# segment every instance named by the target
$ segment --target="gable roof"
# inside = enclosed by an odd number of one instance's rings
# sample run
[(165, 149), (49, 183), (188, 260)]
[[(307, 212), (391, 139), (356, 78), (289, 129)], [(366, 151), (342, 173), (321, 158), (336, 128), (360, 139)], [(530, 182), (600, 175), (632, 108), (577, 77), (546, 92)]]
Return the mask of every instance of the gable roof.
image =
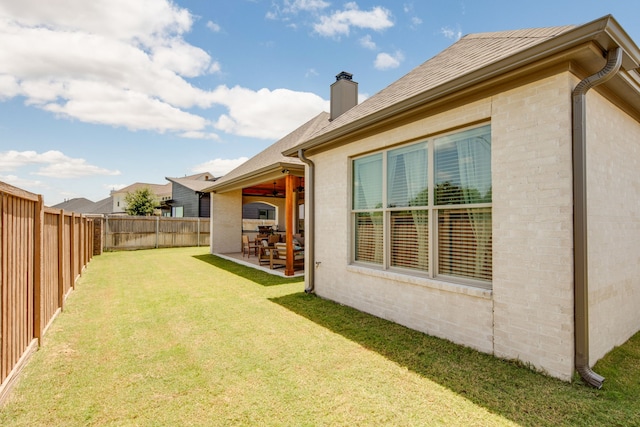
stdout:
[(219, 179), (212, 185), (205, 189), (207, 191), (215, 191), (234, 186), (271, 171), (278, 169), (296, 167), (300, 169), (304, 169), (304, 164), (299, 159), (285, 156), (282, 153), (306, 140), (312, 135), (329, 124), (329, 113), (325, 112), (321, 112), (316, 116), (267, 148)]
[(471, 34), (466, 36), (387, 87), (346, 112), (318, 131), (307, 140), (283, 153), (290, 156), (296, 156), (299, 149), (316, 148), (339, 137), (364, 128), (421, 105), (530, 64), (590, 41), (595, 41), (606, 50), (613, 44), (623, 43), (625, 50), (626, 69), (638, 68), (638, 47), (633, 43), (612, 16), (609, 15), (578, 27), (570, 25), (566, 26)]
[(139, 189), (148, 188), (157, 196), (171, 195), (172, 187), (172, 183), (170, 182), (166, 184), (157, 184), (143, 183), (137, 182), (121, 189), (112, 192), (112, 194), (133, 192)]
[(92, 201), (85, 198), (73, 198), (57, 204), (50, 207), (57, 209), (62, 209), (68, 211), (80, 213), (93, 213), (95, 206), (95, 202)]
[(86, 213), (101, 214), (109, 214), (113, 212), (113, 201), (112, 197), (108, 197), (95, 202), (93, 209)]
[(166, 177), (166, 179), (173, 183), (176, 183), (196, 192), (203, 192), (203, 190), (211, 186), (215, 180), (212, 174), (208, 173), (197, 174), (199, 178), (209, 177), (212, 178), (207, 180), (203, 179), (199, 179), (191, 177), (176, 178)]

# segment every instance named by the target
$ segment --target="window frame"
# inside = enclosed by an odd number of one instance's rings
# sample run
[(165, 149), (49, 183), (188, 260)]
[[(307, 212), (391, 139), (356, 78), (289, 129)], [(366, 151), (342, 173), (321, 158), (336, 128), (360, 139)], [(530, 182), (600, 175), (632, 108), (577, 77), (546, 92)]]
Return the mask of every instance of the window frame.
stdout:
[[(362, 267), (453, 283), (472, 286), (484, 289), (491, 290), (493, 282), (493, 267), (491, 273), (491, 280), (487, 281), (473, 278), (441, 274), (438, 267), (440, 258), (438, 237), (440, 232), (438, 217), (442, 211), (449, 210), (490, 209), (491, 216), (493, 212), (493, 201), (486, 203), (474, 203), (444, 204), (436, 205), (435, 194), (436, 181), (435, 176), (435, 151), (436, 141), (441, 138), (458, 134), (467, 131), (488, 127), (491, 136), (491, 125), (488, 121), (483, 123), (404, 142), (386, 147), (380, 150), (372, 151), (350, 157), (349, 167), (350, 177), (349, 219), (350, 229), (350, 264)], [(427, 145), (427, 206), (388, 206), (388, 164), (389, 152), (398, 149), (422, 143)], [(411, 268), (391, 265), (391, 252), (392, 248), (391, 223), (392, 212), (412, 211), (421, 210), (428, 212), (428, 227), (427, 248), (428, 254), (427, 271)], [(354, 184), (355, 160), (362, 159), (382, 153), (382, 173), (380, 178), (382, 187), (382, 207), (377, 208), (355, 209), (354, 204)], [(381, 212), (383, 217), (382, 226), (382, 263), (378, 263), (356, 260), (357, 253), (356, 249), (357, 219), (358, 213)], [(493, 225), (490, 233), (493, 235)]]

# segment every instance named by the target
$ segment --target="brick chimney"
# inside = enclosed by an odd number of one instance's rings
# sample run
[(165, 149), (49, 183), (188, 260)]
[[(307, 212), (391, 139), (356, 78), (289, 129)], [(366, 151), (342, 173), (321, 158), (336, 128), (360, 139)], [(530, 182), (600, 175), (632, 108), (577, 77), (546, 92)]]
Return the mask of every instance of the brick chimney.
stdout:
[(343, 71), (336, 76), (336, 82), (333, 83), (330, 88), (330, 120), (333, 120), (356, 105), (358, 102), (358, 83), (353, 81), (352, 80), (352, 74)]

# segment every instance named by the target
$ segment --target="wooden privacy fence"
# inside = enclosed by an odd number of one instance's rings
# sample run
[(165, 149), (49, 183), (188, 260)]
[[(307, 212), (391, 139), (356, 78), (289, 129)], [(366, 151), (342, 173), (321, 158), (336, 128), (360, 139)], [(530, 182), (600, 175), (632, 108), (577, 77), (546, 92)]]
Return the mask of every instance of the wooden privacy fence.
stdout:
[(12, 383), (32, 353), (37, 349), (42, 337), (55, 317), (63, 308), (65, 298), (75, 286), (75, 282), (93, 255), (93, 220), (77, 214), (44, 207), (42, 196), (27, 192), (0, 182), (0, 349), (0, 404), (4, 400)]
[(187, 218), (153, 217), (111, 216), (105, 216), (104, 221), (104, 250), (126, 250), (156, 248), (200, 246), (208, 246), (210, 241), (210, 218)]

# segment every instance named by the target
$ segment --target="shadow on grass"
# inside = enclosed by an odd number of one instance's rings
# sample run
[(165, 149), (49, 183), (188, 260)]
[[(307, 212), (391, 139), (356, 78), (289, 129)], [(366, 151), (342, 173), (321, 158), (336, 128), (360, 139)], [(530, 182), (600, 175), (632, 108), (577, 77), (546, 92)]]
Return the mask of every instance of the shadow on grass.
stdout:
[[(613, 425), (639, 425), (640, 404), (637, 398), (637, 387), (624, 390), (618, 389), (616, 377), (608, 378), (603, 390), (592, 389), (577, 379), (572, 384), (557, 380), (533, 371), (520, 363), (501, 360), (489, 355), (430, 336), (336, 303), (303, 293), (295, 293), (270, 300), (308, 319), (361, 345), (414, 372), (447, 388), (492, 412), (523, 425), (570, 425), (574, 426)], [(640, 334), (631, 339), (635, 349), (631, 359), (632, 371), (620, 374), (602, 372), (608, 375), (633, 375), (637, 384), (640, 373)]]
[(252, 281), (263, 286), (272, 286), (298, 282), (302, 282), (305, 278), (299, 277), (287, 278), (270, 274), (260, 270), (241, 265), (232, 261), (227, 260), (211, 254), (206, 254), (204, 255), (197, 255), (193, 257), (197, 259), (236, 275)]

